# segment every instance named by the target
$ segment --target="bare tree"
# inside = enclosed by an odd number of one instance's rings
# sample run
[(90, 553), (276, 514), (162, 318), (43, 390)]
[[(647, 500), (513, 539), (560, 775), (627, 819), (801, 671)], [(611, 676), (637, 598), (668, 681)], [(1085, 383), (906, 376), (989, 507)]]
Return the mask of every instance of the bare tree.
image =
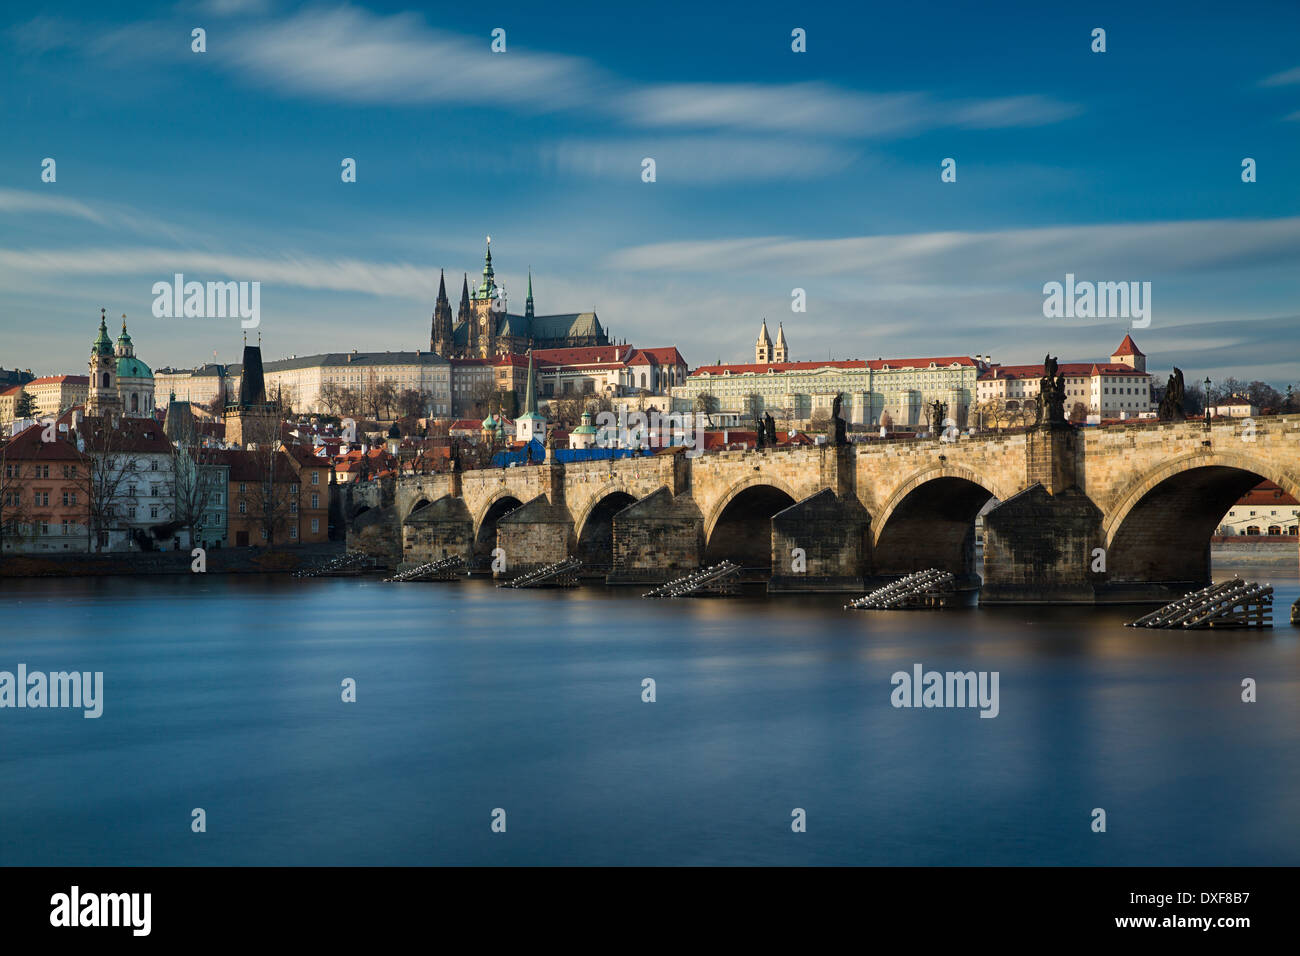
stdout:
[(260, 444), (250, 453), (259, 479), (247, 483), (243, 496), (247, 506), (247, 514), (260, 530), (268, 545), (273, 544), (290, 523), (296, 498), (291, 494), (290, 485), (297, 476), (286, 455), (278, 450), (276, 444)]
[(319, 402), (328, 414), (337, 414), (342, 405), (344, 389), (333, 381), (326, 381), (321, 387), (319, 393)]
[(24, 491), (26, 487), (21, 471), (21, 462), (7, 458), (11, 442), (0, 439), (0, 559), (2, 561), (5, 541), (9, 539), (20, 542), (29, 536), (24, 529), (30, 529), (32, 517)]
[(220, 468), (215, 464), (216, 452), (201, 445), (189, 447), (179, 443), (172, 445), (172, 488), (174, 503), (173, 519), (189, 533), (190, 548), (196, 547), (197, 533), (206, 529), (206, 519), (214, 504), (214, 493), (224, 488)]
[(102, 551), (107, 542), (109, 532), (128, 517), (126, 510), (139, 504), (135, 492), (136, 482), (145, 480), (139, 467), (143, 459), (130, 449), (131, 436), (108, 418), (83, 418), (79, 437), (90, 457), (79, 483), (85, 491), (89, 512), (87, 528), (88, 550)]
[(718, 412), (719, 408), (719, 403), (717, 398), (710, 392), (701, 392), (696, 395), (694, 402), (694, 411), (698, 414), (704, 414), (709, 425), (712, 426), (712, 416)]

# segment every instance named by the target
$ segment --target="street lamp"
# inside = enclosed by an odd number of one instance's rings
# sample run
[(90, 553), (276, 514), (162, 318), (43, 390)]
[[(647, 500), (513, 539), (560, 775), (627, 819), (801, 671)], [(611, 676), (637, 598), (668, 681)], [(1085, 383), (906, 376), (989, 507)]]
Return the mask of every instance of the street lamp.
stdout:
[(1208, 375), (1204, 381), (1205, 391), (1205, 423), (1210, 425), (1211, 415), (1211, 399), (1210, 395), (1211, 381)]

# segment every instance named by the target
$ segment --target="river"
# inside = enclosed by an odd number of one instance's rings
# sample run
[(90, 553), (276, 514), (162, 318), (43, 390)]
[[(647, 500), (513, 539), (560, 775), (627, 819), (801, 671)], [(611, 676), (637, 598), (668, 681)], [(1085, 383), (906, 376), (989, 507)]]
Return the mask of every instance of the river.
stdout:
[[(499, 590), (483, 579), (443, 584), (385, 584), (370, 578), (301, 580), (228, 575), (5, 581), (0, 596), (0, 671), (103, 671), (103, 716), (87, 720), (79, 710), (0, 708), (0, 865), (400, 864), (1145, 864), (1149, 865), (1300, 864), (1300, 630), (1286, 623), (1300, 584), (1273, 571), (1276, 627), (1264, 632), (1191, 633), (1124, 628), (1139, 609), (1038, 607), (899, 612), (845, 612), (845, 596), (645, 601), (637, 589)], [(989, 720), (971, 708), (895, 708), (891, 674), (923, 669), (998, 673), (998, 714)], [(1242, 703), (1241, 680), (1258, 684), (1258, 703)], [(1094, 807), (1106, 811), (1106, 832), (1092, 832)], [(356, 681), (356, 702), (341, 700), (346, 678)], [(655, 702), (642, 701), (644, 678), (655, 680)], [(791, 831), (796, 808), (806, 814), (806, 832)], [(204, 810), (206, 832), (191, 829), (194, 809)], [(497, 808), (505, 811), (505, 833), (491, 829)]]

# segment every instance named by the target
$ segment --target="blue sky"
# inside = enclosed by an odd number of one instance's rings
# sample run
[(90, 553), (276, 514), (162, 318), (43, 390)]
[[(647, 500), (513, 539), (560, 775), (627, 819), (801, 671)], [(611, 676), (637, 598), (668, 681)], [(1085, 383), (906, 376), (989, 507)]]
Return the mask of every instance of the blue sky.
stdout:
[[(487, 233), (514, 312), (520, 311), (531, 264), (539, 313), (595, 309), (617, 337), (645, 346), (676, 344), (692, 364), (749, 358), (760, 318), (784, 322), (795, 359), (986, 353), (1003, 362), (1105, 357), (1128, 329), (1123, 319), (1044, 319), (1042, 284), (1065, 278), (1152, 282), (1152, 325), (1132, 332), (1155, 368), (1287, 382), (1300, 380), (1300, 15), (1295, 2), (1240, 4), (973, 4), (807, 5), (595, 4), (405, 5), (215, 1), (177, 4), (56, 4), (6, 13), (0, 29), (0, 366), (82, 373), (100, 307), (128, 316), (139, 355), (155, 367), (238, 360), (239, 320), (153, 318), (151, 285), (181, 271), (188, 279), (261, 281), (263, 347), (269, 358), (322, 350), (425, 348), (439, 266), (455, 280), (479, 272)], [(357, 159), (358, 182), (340, 182), (342, 158)], [(190, 52), (192, 28), (207, 30), (207, 53)], [(807, 313), (791, 313), (791, 289), (807, 290)], [(807, 30), (807, 53), (790, 51), (792, 28)], [(1241, 182), (1242, 158), (1257, 160), (1258, 182)], [(940, 182), (940, 161), (957, 160), (957, 182)], [(657, 182), (641, 182), (641, 159), (656, 158)], [(1107, 52), (1090, 51), (1092, 28), (1107, 30)], [(43, 158), (57, 160), (57, 182), (40, 182)], [(493, 28), (506, 29), (506, 53), (489, 51)]]

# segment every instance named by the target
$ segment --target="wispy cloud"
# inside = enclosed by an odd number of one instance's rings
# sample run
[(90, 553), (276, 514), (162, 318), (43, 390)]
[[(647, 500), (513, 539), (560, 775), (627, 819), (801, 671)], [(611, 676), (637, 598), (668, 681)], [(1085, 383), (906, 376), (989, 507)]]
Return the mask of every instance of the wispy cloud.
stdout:
[(608, 262), (612, 268), (690, 273), (715, 270), (756, 275), (773, 273), (813, 276), (839, 275), (899, 282), (952, 282), (997, 280), (1013, 276), (1043, 275), (1042, 282), (1068, 270), (1080, 275), (1103, 273), (1106, 278), (1135, 278), (1226, 268), (1246, 268), (1283, 263), (1300, 258), (1300, 217), (1265, 220), (1214, 220), (1032, 228), (986, 232), (956, 231), (828, 239), (769, 237), (658, 243), (613, 252)]
[(191, 250), (143, 247), (135, 248), (89, 248), (46, 250), (0, 250), (0, 270), (10, 270), (17, 274), (49, 274), (62, 277), (139, 275), (151, 280), (169, 279), (174, 272), (191, 273), (188, 277), (199, 281), (230, 279), (335, 292), (357, 292), (380, 296), (396, 296), (422, 300), (431, 297), (436, 279), (429, 268), (403, 263), (373, 263), (354, 259), (299, 256), (269, 257), (245, 256)]
[(721, 184), (780, 179), (806, 179), (835, 174), (859, 160), (859, 151), (843, 146), (781, 136), (719, 136), (671, 137), (618, 140), (568, 139), (541, 147), (540, 158), (544, 168), (586, 177), (619, 179), (638, 184), (644, 157), (655, 160), (657, 183)]
[(103, 214), (89, 205), (69, 198), (29, 191), (0, 188), (0, 212), (11, 213), (34, 213), (72, 217), (104, 225), (106, 220)]
[(1300, 84), (1300, 66), (1293, 68), (1271, 75), (1260, 81), (1261, 86), (1269, 87), (1287, 85)]
[[(352, 6), (304, 8), (287, 16), (241, 20), (235, 29), (208, 36), (214, 65), (233, 72), (242, 80), (288, 95), (365, 105), (446, 104), (551, 111), (579, 111), (627, 126), (682, 131), (809, 134), (835, 140), (905, 136), (936, 128), (990, 129), (1055, 123), (1077, 114), (1080, 108), (1039, 94), (949, 101), (925, 92), (873, 92), (847, 89), (826, 82), (780, 83), (680, 83), (638, 84), (619, 77), (587, 59), (527, 49), (509, 42), (505, 55), (491, 52), (489, 35), (468, 36), (431, 28), (419, 13), (382, 15)], [(78, 45), (86, 54), (108, 58), (181, 59), (189, 55), (188, 31), (175, 24), (141, 23), (109, 31), (88, 31), (75, 24), (39, 17), (12, 32), (29, 53)]]

